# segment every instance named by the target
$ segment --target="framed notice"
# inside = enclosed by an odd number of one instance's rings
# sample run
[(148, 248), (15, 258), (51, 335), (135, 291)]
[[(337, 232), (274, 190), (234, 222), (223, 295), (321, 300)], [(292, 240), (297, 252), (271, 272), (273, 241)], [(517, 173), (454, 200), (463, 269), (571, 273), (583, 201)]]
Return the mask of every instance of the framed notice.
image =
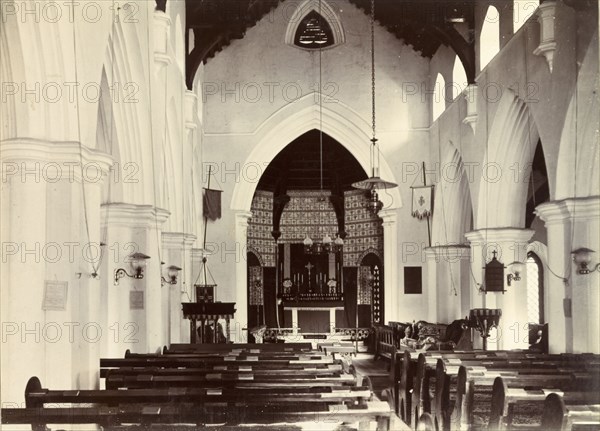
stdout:
[(144, 292), (142, 291), (130, 291), (130, 310), (143, 310), (144, 308)]
[(60, 311), (66, 309), (68, 286), (68, 282), (64, 281), (52, 281), (46, 280), (45, 282), (44, 295), (42, 307), (43, 310), (56, 310)]

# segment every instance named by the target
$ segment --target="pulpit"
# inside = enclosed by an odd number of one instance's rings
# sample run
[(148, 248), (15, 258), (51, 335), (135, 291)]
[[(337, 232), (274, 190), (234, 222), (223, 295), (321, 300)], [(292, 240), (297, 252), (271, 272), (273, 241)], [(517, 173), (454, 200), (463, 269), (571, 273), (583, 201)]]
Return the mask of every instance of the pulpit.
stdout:
[[(225, 329), (226, 342), (230, 343), (230, 319), (234, 318), (235, 310), (235, 303), (209, 302), (197, 302), (193, 303), (182, 303), (183, 314), (186, 319), (190, 320), (190, 340), (192, 344), (197, 343), (218, 343), (218, 321), (223, 318), (226, 324)], [(210, 322), (214, 322), (213, 340), (205, 339), (206, 335), (205, 328)], [(198, 325), (198, 321), (200, 324), (200, 334), (197, 333)]]
[(487, 350), (487, 339), (490, 335), (490, 329), (498, 327), (500, 318), (502, 314), (501, 309), (495, 309), (478, 308), (470, 310), (469, 321), (469, 326), (476, 329), (481, 335), (483, 342), (483, 350)]

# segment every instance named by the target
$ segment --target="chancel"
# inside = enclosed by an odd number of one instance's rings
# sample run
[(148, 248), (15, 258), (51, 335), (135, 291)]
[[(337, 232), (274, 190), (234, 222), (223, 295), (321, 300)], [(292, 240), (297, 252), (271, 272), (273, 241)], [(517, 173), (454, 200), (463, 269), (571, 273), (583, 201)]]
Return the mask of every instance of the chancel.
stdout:
[(233, 430), (351, 430), (600, 429), (600, 185), (599, 0), (154, 0), (54, 2), (5, 0), (0, 5), (0, 174), (1, 289), (0, 418), (3, 429), (205, 430), (218, 426)]

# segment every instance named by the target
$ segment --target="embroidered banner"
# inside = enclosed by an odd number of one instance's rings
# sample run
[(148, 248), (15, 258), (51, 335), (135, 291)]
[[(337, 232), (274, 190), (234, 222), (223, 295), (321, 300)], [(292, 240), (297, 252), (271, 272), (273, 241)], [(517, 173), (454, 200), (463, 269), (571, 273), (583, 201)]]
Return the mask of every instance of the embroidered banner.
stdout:
[(422, 186), (418, 187), (412, 187), (412, 216), (421, 219), (431, 217), (432, 213), (433, 195), (433, 186)]

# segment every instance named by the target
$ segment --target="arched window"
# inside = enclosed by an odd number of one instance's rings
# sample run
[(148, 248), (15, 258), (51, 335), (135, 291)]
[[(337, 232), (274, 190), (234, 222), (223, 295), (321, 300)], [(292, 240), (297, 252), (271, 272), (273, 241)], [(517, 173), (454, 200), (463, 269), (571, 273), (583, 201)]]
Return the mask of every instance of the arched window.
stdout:
[(315, 11), (312, 11), (304, 17), (297, 29), (294, 40), (294, 44), (301, 48), (312, 49), (325, 48), (334, 44), (334, 39), (332, 30), (328, 22), (320, 14)]
[(439, 72), (436, 79), (433, 95), (432, 105), (433, 121), (434, 121), (445, 111), (446, 107), (445, 101), (446, 99), (446, 86), (445, 81), (442, 75)]
[(486, 13), (480, 36), (479, 54), (480, 62), (480, 70), (483, 70), (495, 55), (499, 52), (500, 44), (500, 34), (499, 26), (500, 16), (498, 10), (493, 6), (489, 6)]
[(539, 5), (539, 0), (514, 0), (513, 5), (513, 32), (516, 33), (522, 26), (531, 16), (535, 12)]
[(453, 68), (452, 89), (452, 98), (453, 100), (467, 87), (468, 83), (465, 70), (460, 58), (456, 55)]
[(544, 323), (544, 306), (543, 267), (540, 259), (535, 253), (529, 252), (526, 263), (527, 279), (527, 306), (528, 322), (531, 323), (540, 324)]

